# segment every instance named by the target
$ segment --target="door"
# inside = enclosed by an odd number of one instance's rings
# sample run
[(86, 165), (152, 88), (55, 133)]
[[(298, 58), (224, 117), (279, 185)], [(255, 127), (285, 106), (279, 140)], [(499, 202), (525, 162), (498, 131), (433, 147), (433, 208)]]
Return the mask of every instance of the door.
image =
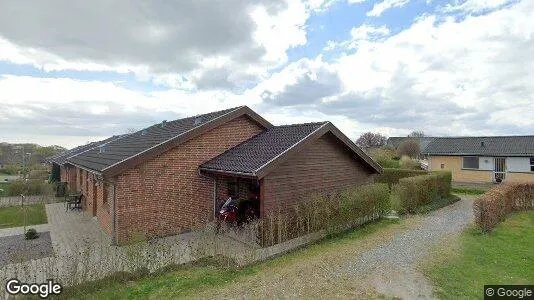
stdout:
[(506, 172), (506, 158), (502, 157), (495, 157), (494, 160), (494, 180), (497, 182), (501, 182), (505, 180)]

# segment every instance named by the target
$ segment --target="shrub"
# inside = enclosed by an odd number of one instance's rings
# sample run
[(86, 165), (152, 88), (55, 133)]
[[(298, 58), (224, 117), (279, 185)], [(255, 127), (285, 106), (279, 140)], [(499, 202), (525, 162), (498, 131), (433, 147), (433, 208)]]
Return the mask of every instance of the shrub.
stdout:
[(22, 194), (29, 195), (34, 195), (51, 194), (54, 187), (41, 180), (27, 180), (25, 184), (23, 180), (14, 180), (10, 185), (9, 192), (9, 196), (18, 196)]
[(29, 228), (25, 233), (25, 239), (28, 240), (36, 239), (39, 235), (35, 229), (33, 228)]
[(499, 185), (493, 188), (474, 201), (473, 205), (473, 209), (475, 217), (475, 222), (480, 229), (485, 232), (490, 232), (497, 224), (505, 219), (507, 214), (516, 211), (534, 209), (534, 184), (530, 183), (518, 183), (516, 184), (505, 184)]
[(37, 179), (44, 180), (48, 179), (49, 175), (49, 172), (45, 169), (33, 169), (28, 172), (27, 178), (32, 179)]
[(420, 142), (414, 139), (408, 139), (399, 144), (397, 148), (397, 155), (398, 157), (407, 156), (413, 158), (415, 158), (419, 156), (420, 152)]
[(260, 241), (262, 245), (267, 246), (283, 242), (293, 238), (322, 230), (333, 232), (352, 227), (371, 219), (375, 218), (389, 210), (391, 206), (388, 186), (384, 184), (370, 184), (346, 189), (339, 193), (327, 194), (315, 194), (306, 201), (302, 201), (289, 208), (272, 213), (262, 218), (259, 225)]
[(22, 180), (16, 180), (12, 182), (11, 183), (9, 187), (9, 196), (18, 196), (24, 193), (24, 188), (25, 190), (24, 183)]
[(400, 164), (401, 168), (406, 169), (415, 170), (419, 170), (421, 169), (419, 163), (415, 160), (407, 156), (402, 156), (400, 160)]
[(409, 177), (424, 175), (428, 175), (429, 172), (422, 170), (398, 169), (400, 168), (384, 168), (381, 174), (376, 178), (376, 182), (383, 183), (387, 183), (390, 187), (394, 184), (398, 183), (400, 179), (404, 178)]
[(403, 178), (399, 180), (399, 183), (394, 186), (392, 192), (393, 202), (396, 206), (397, 210), (402, 213), (407, 212), (415, 212), (417, 207), (428, 204), (435, 200), (449, 197), (451, 188), (451, 176), (450, 172), (436, 172), (431, 174), (419, 176)]
[(63, 197), (67, 195), (67, 193), (68, 187), (66, 182), (54, 182), (55, 188), (55, 197)]
[(398, 159), (395, 158), (395, 151), (392, 149), (382, 148), (378, 148), (380, 149), (369, 149), (368, 151), (371, 158), (381, 166), (384, 168), (399, 168), (400, 166)]

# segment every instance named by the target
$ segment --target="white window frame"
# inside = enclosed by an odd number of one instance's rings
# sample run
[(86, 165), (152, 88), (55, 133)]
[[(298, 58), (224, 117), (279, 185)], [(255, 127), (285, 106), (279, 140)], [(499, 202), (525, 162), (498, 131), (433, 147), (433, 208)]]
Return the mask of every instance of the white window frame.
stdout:
[(529, 157), (530, 172), (534, 173), (534, 157)]

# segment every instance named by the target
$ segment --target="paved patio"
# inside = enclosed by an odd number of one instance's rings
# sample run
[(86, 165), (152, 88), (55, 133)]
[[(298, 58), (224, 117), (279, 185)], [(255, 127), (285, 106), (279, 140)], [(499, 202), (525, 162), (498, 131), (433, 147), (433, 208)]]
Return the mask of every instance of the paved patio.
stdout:
[[(78, 284), (84, 282), (103, 278), (117, 272), (125, 271), (132, 272), (142, 268), (152, 271), (171, 264), (182, 264), (204, 256), (214, 254), (198, 250), (205, 239), (201, 238), (202, 234), (191, 233), (159, 239), (121, 247), (111, 245), (111, 237), (103, 231), (97, 219), (81, 211), (75, 210), (66, 211), (64, 203), (46, 204), (46, 210), (49, 224), (30, 226), (40, 232), (49, 231), (51, 237), (54, 255), (50, 257), (19, 263), (0, 266), (0, 282), (5, 282), (10, 278), (18, 278), (26, 282), (44, 282), (49, 278), (53, 278), (67, 286)], [(0, 230), (1, 237), (23, 234), (23, 227)], [(0, 297), (5, 296), (3, 283), (0, 287)]]
[[(100, 279), (118, 272), (131, 272), (141, 269), (156, 270), (166, 266), (183, 264), (208, 256), (221, 255), (233, 258), (239, 264), (245, 264), (279, 254), (312, 241), (320, 237), (313, 234), (267, 248), (252, 247), (227, 235), (215, 235), (213, 228), (209, 228), (184, 234), (156, 239), (125, 246), (113, 246), (109, 235), (104, 232), (97, 219), (81, 211), (73, 210), (66, 211), (63, 203), (46, 204), (46, 211), (49, 224), (31, 226), (40, 232), (49, 231), (54, 252), (53, 256), (4, 266), (0, 266), (0, 283), (16, 277), (24, 282), (45, 282), (50, 277), (66, 286), (70, 286), (89, 281)], [(9, 236), (23, 234), (23, 228), (0, 229), (0, 236)], [(3, 290), (5, 286), (0, 284), (0, 298), (5, 295)]]
[(65, 203), (46, 204), (46, 211), (48, 219), (48, 225), (51, 235), (54, 248), (58, 253), (62, 251), (69, 252), (79, 247), (88, 245), (109, 247), (111, 244), (111, 239), (109, 235), (103, 231), (97, 219), (86, 213), (81, 210), (66, 210)]

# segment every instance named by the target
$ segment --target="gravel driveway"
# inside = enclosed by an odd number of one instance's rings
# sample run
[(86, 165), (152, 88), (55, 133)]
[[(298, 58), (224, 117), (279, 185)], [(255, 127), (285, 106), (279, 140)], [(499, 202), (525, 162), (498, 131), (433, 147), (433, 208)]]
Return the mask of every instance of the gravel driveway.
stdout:
[(338, 276), (348, 275), (365, 276), (365, 281), (372, 286), (380, 293), (391, 296), (401, 297), (405, 299), (424, 298), (422, 299), (432, 298), (432, 287), (425, 277), (416, 270), (417, 264), (424, 258), (427, 253), (440, 239), (463, 230), (473, 220), (472, 203), (475, 197), (463, 196), (461, 201), (424, 216), (421, 226), (396, 235), (392, 240), (378, 247), (363, 253), (354, 261), (348, 262), (339, 272)]
[(301, 254), (263, 269), (258, 273), (241, 279), (224, 286), (205, 290), (194, 297), (201, 299), (229, 299), (240, 298), (245, 299), (268, 298), (311, 298), (322, 297), (339, 298), (376, 299), (384, 295), (408, 299), (425, 299), (432, 298), (432, 287), (425, 277), (417, 271), (417, 267), (425, 258), (431, 248), (443, 238), (459, 233), (472, 221), (472, 203), (475, 197), (462, 196), (462, 200), (432, 213), (410, 217), (397, 224), (388, 226), (369, 236), (333, 246), (303, 248)]

